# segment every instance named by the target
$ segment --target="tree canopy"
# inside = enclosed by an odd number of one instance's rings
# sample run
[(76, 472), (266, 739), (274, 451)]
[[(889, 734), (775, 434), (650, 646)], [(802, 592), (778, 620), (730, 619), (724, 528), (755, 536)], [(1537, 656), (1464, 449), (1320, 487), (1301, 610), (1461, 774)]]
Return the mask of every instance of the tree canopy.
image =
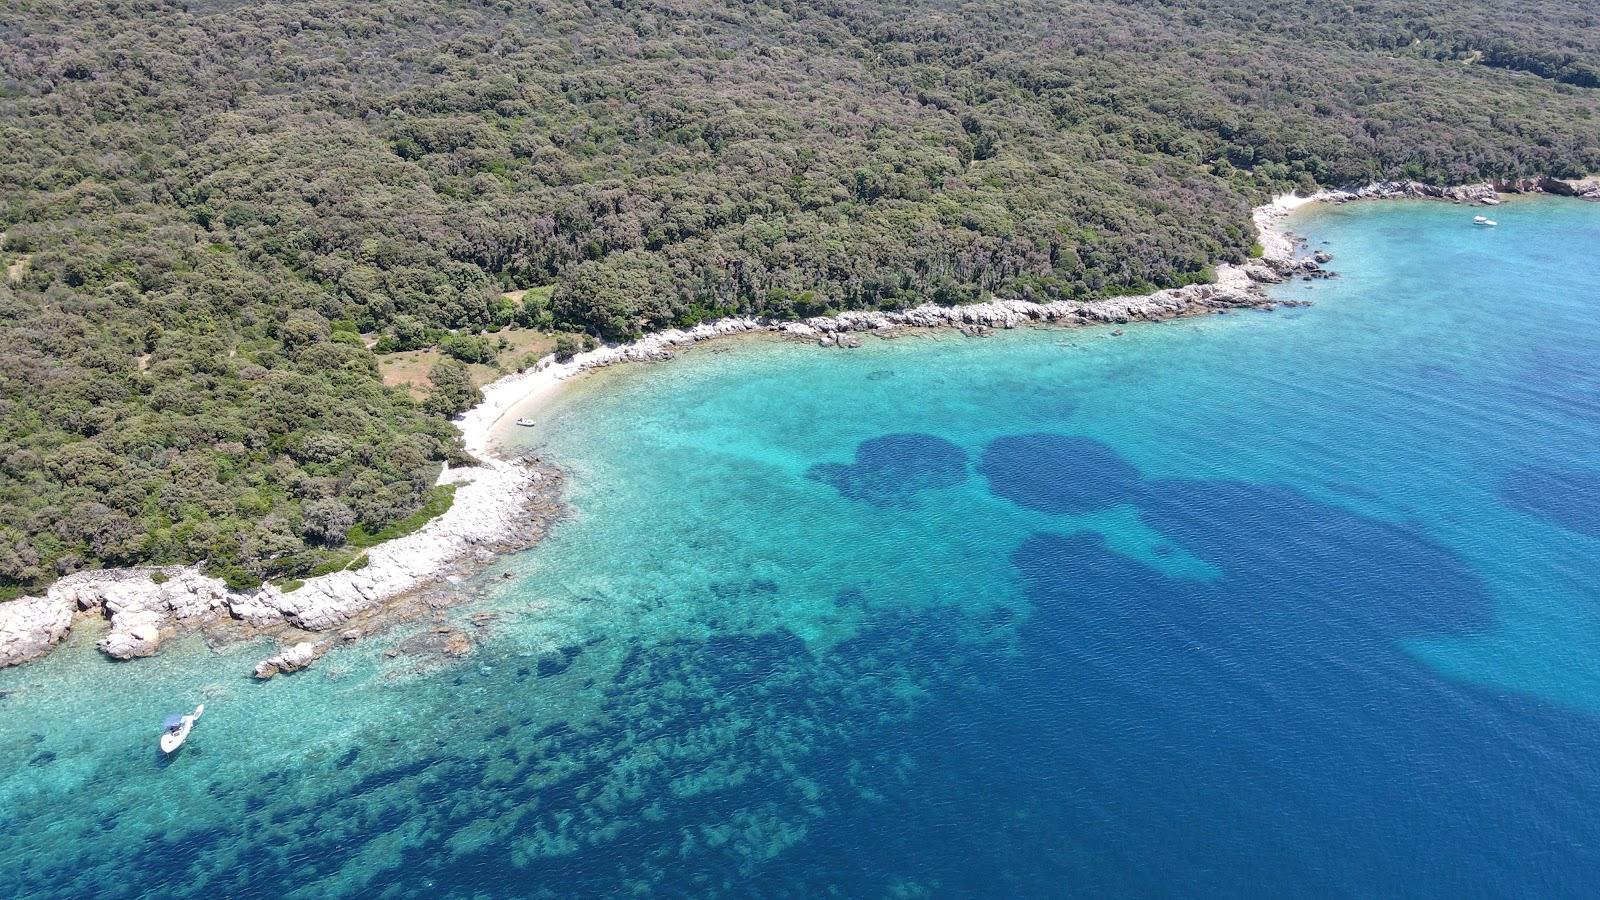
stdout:
[(457, 451), (445, 415), (473, 396), (452, 366), (442, 366), (426, 408), (380, 382), (372, 352), (436, 346), (456, 359), (480, 363), (491, 348), (478, 333), (516, 324), (620, 338), (734, 312), (788, 317), (984, 297), (1083, 298), (1187, 283), (1250, 251), (1249, 207), (1276, 190), (1405, 176), (1438, 182), (1600, 170), (1600, 29), (1587, 2), (1548, 0), (1513, 5), (1447, 0), (1306, 3), (1302, 0), (1021, 0), (1002, 4), (925, 0), (392, 0), (388, 2), (193, 0), (23, 0), (0, 24), (0, 331), (0, 591), (14, 593), (85, 565), (204, 560), (241, 578), (305, 573), (353, 527), (375, 532), (422, 506), (435, 467)]

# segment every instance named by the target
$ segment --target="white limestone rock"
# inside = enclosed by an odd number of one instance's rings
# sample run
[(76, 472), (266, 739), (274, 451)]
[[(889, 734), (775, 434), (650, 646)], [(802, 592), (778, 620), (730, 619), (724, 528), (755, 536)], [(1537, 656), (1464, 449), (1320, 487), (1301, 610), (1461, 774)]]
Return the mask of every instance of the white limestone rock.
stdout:
[(70, 627), (74, 611), (103, 610), (111, 620), (111, 630), (97, 645), (114, 658), (125, 659), (153, 654), (165, 635), (172, 631), (168, 623), (197, 624), (217, 618), (225, 612), (226, 587), (220, 580), (208, 578), (191, 569), (173, 567), (86, 571), (64, 577), (51, 586), (43, 597), (26, 597), (0, 605), (0, 666), (11, 665), (36, 657), (62, 639)]
[(73, 601), (52, 590), (43, 596), (24, 597), (0, 603), (0, 667), (12, 666), (47, 654), (68, 632), (75, 611)]
[(103, 610), (110, 620), (110, 632), (96, 644), (101, 651), (120, 660), (151, 655), (180, 628), (194, 627), (228, 615), (257, 626), (292, 625), (313, 631), (337, 628), (355, 614), (432, 583), (450, 563), (478, 556), (521, 530), (524, 502), (534, 474), (525, 466), (497, 460), (478, 467), (451, 470), (441, 479), (459, 484), (452, 508), (414, 533), (369, 550), (367, 566), (310, 579), (290, 594), (272, 585), (246, 591), (232, 591), (221, 581), (189, 568), (102, 570), (78, 573), (59, 580), (43, 597), (23, 598), (0, 605), (0, 666), (17, 664), (44, 654), (68, 632), (75, 610)]
[(174, 624), (193, 626), (217, 619), (226, 613), (229, 590), (221, 580), (203, 575), (193, 568), (176, 568), (162, 569), (132, 569), (78, 574), (62, 581), (81, 609), (103, 608), (111, 621), (111, 630), (96, 646), (108, 655), (123, 660), (154, 654), (165, 637), (175, 632)]
[(159, 620), (152, 614), (145, 614), (130, 622), (126, 622), (97, 642), (96, 647), (107, 655), (120, 660), (151, 656), (156, 653), (167, 632), (162, 628)]
[(254, 677), (260, 680), (267, 680), (281, 673), (295, 672), (307, 667), (325, 652), (325, 648), (305, 640), (296, 644), (258, 663), (253, 670)]
[(284, 622), (313, 632), (339, 627), (353, 615), (432, 583), (450, 563), (476, 556), (478, 551), (501, 541), (520, 527), (523, 504), (534, 473), (522, 465), (496, 460), (482, 466), (449, 470), (442, 480), (459, 484), (451, 508), (416, 532), (370, 549), (367, 566), (310, 579), (295, 591), (287, 593), (270, 585), (244, 595), (234, 595), (227, 603), (235, 616), (250, 622)]

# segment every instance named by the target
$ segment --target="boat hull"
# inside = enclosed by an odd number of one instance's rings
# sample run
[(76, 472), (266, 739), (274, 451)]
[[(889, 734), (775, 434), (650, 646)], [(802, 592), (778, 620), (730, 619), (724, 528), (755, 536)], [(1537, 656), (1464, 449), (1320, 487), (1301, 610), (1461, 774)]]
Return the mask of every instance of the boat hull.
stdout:
[(192, 714), (183, 716), (181, 724), (178, 728), (163, 733), (159, 741), (160, 750), (166, 754), (171, 754), (183, 745), (192, 729), (194, 722), (200, 718), (205, 709), (204, 704), (200, 704)]
[(178, 749), (185, 742), (192, 727), (192, 722), (187, 722), (178, 731), (164, 733), (160, 739), (160, 748), (162, 752), (170, 754)]

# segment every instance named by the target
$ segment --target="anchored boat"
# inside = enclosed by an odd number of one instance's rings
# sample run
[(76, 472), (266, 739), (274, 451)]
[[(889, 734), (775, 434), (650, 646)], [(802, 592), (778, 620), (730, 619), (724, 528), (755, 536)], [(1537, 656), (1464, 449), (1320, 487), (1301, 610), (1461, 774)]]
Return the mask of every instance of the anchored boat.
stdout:
[(1498, 224), (1495, 221), (1482, 215), (1478, 215), (1474, 217), (1473, 221), (1475, 225), (1492, 227)]
[(537, 425), (534, 420), (527, 418), (519, 418), (516, 422), (517, 426), (530, 427)]
[(171, 754), (183, 745), (189, 734), (194, 722), (200, 718), (204, 711), (204, 704), (199, 704), (191, 714), (169, 716), (165, 723), (165, 729), (159, 741), (160, 749), (167, 754)]

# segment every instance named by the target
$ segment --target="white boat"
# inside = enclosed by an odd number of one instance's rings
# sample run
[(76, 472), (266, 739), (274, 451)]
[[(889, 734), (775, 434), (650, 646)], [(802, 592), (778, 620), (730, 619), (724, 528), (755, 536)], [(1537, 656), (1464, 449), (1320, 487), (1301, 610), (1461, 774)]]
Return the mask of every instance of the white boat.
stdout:
[(527, 418), (519, 418), (516, 422), (517, 425), (523, 427), (531, 427), (537, 424), (534, 420)]
[(1482, 226), (1495, 226), (1497, 223), (1493, 220), (1481, 215), (1476, 215), (1473, 220), (1474, 224)]
[(191, 714), (169, 716), (165, 723), (165, 729), (160, 739), (160, 749), (167, 754), (171, 754), (183, 745), (189, 734), (194, 722), (200, 718), (204, 711), (204, 704), (199, 704)]

